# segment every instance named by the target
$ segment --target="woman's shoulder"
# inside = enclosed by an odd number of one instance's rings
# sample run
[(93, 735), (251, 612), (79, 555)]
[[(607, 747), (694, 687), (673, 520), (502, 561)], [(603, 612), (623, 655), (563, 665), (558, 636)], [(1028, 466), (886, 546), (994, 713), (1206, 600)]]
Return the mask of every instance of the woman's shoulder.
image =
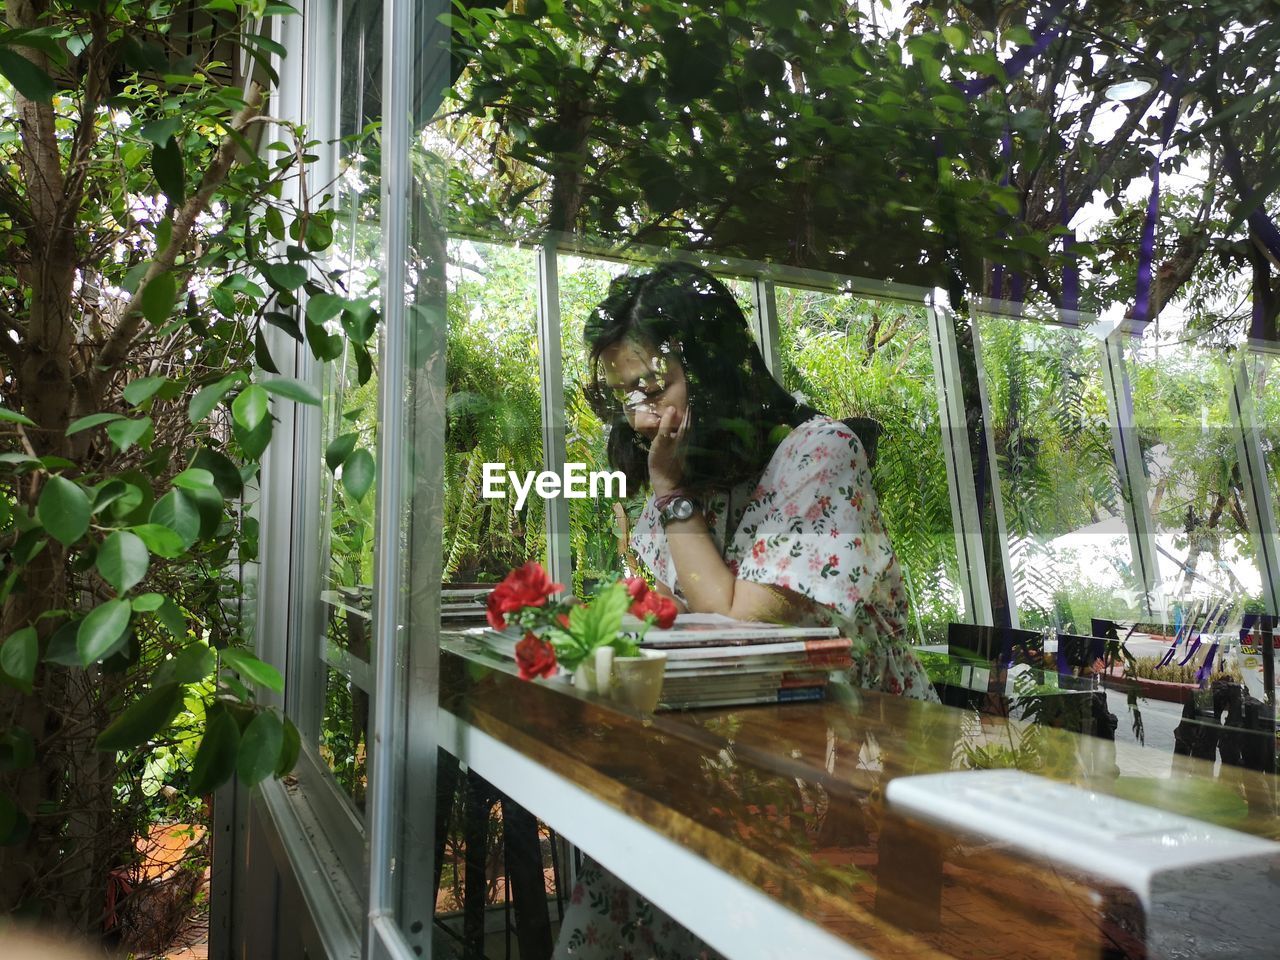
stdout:
[(845, 423), (822, 414), (818, 414), (794, 427), (778, 446), (772, 462), (793, 464), (806, 456), (844, 454), (856, 459), (862, 452), (862, 445), (854, 431)]

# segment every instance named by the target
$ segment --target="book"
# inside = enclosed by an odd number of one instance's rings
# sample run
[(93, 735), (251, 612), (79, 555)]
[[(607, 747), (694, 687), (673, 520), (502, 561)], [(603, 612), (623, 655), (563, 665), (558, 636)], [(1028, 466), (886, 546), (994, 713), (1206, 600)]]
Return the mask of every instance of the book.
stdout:
[[(791, 639), (813, 639), (839, 637), (839, 629), (829, 626), (807, 626), (779, 625), (741, 621), (713, 614), (683, 614), (676, 620), (677, 626), (667, 629), (651, 628), (644, 637), (643, 645), (661, 649), (676, 647), (768, 643)], [(638, 619), (631, 625), (624, 619), (623, 629), (639, 626)]]
[(667, 655), (668, 661), (681, 660), (752, 658), (787, 654), (828, 655), (852, 651), (852, 639), (845, 637), (835, 636), (817, 639), (803, 639), (761, 643), (743, 643), (732, 641), (724, 644), (684, 646), (666, 646), (660, 647)]

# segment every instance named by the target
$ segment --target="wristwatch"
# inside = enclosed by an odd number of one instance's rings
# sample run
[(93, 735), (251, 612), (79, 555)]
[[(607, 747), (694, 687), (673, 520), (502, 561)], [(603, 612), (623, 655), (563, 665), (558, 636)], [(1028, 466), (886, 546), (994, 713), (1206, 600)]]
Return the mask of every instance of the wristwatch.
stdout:
[(674, 494), (662, 498), (654, 504), (658, 507), (660, 524), (665, 528), (668, 523), (689, 520), (701, 506), (697, 501), (684, 494)]

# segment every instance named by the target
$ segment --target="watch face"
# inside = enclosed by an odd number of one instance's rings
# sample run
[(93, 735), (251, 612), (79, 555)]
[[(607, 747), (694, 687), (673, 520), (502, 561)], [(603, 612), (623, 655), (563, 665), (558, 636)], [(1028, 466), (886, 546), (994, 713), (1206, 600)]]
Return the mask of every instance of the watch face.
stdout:
[(693, 515), (694, 509), (694, 505), (693, 501), (687, 498), (679, 498), (671, 503), (670, 510), (673, 519), (681, 521), (689, 519)]

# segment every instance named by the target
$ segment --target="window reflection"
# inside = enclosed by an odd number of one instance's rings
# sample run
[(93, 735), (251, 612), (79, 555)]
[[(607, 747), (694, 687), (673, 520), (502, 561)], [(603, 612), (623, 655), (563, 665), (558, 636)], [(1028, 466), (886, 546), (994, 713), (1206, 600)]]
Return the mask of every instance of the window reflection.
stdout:
[(912, 632), (919, 643), (944, 643), (948, 623), (964, 621), (963, 600), (958, 587), (957, 556), (926, 318), (924, 307), (781, 287), (776, 292), (784, 385), (830, 416), (857, 423), (865, 446), (874, 449), (873, 475), (886, 527), (903, 569), (905, 586), (910, 595)]
[(446, 584), (495, 583), (511, 569), (529, 560), (544, 561), (546, 548), (545, 501), (533, 495), (520, 507), (511, 491), (503, 500), (482, 498), (483, 464), (498, 463), (519, 474), (543, 470), (542, 420), (537, 339), (537, 280), (534, 256), (529, 249), (459, 240), (451, 243), (448, 299), (447, 400), (448, 431), (446, 440), (443, 575)]
[(1255, 560), (1256, 552), (1241, 498), (1241, 479), (1230, 405), (1238, 354), (1198, 343), (1188, 332), (1158, 336), (1150, 330), (1142, 340), (1133, 342), (1128, 353), (1134, 394), (1134, 413), (1149, 483), (1148, 504), (1155, 530), (1162, 598), (1170, 622), (1206, 601), (1222, 607), (1217, 628), (1239, 619), (1245, 609), (1261, 603), (1261, 579)]
[(1102, 344), (1092, 330), (1052, 325), (1028, 319), (983, 315), (976, 318), (989, 404), (1014, 593), (1022, 629), (1052, 628), (1073, 634), (1090, 634), (1092, 618), (1128, 618), (1140, 611), (1143, 587), (1131, 572), (1131, 551), (1112, 449), (1112, 435), (1102, 375)]

